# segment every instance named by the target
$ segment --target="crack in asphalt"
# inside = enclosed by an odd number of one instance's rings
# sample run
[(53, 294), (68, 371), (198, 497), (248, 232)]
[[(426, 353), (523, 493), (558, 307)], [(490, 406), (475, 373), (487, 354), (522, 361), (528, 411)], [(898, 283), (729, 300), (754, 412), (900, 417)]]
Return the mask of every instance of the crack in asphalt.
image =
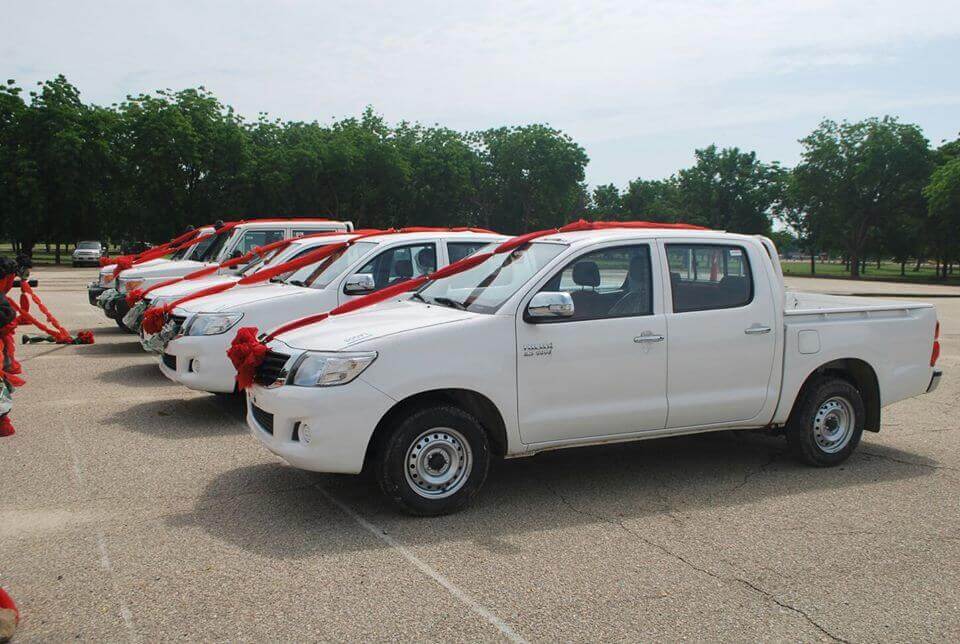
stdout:
[(683, 556), (631, 529), (623, 521), (602, 514), (581, 509), (573, 504), (553, 487), (547, 484), (547, 489), (559, 499), (563, 505), (572, 511), (581, 515), (590, 517), (618, 527), (636, 539), (691, 568), (716, 580), (722, 584), (730, 582), (737, 583), (761, 595), (778, 606), (800, 616), (809, 624), (834, 641), (846, 644), (851, 644), (850, 640), (845, 639), (833, 633), (820, 624), (804, 610), (787, 603), (751, 581), (738, 577), (727, 577), (695, 564)]
[(768, 459), (757, 468), (753, 470), (747, 470), (741, 482), (736, 485), (727, 492), (728, 495), (736, 492), (742, 488), (754, 477), (765, 472), (767, 468), (773, 464), (785, 451), (780, 450), (769, 453)]
[(960, 471), (957, 467), (937, 464), (924, 463), (905, 459), (901, 459), (890, 456), (860, 449), (858, 453), (864, 456), (885, 460), (896, 463), (936, 470)]

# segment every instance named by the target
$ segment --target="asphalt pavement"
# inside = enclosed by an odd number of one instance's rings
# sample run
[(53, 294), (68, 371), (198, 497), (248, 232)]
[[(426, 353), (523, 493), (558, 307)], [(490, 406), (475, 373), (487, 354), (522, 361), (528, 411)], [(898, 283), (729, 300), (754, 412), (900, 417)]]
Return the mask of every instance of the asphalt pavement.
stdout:
[[(749, 640), (778, 641), (957, 641), (960, 636), (960, 296), (935, 299), (943, 329), (942, 383), (938, 391), (888, 407), (880, 434), (866, 433), (857, 453), (841, 467), (820, 470), (792, 462), (782, 439), (751, 432), (734, 432), (560, 451), (495, 464), (484, 489), (469, 510), (446, 518), (416, 519), (397, 514), (368, 479), (301, 473), (269, 454), (246, 432), (239, 400), (188, 391), (167, 381), (139, 344), (86, 302), (85, 284), (97, 269), (40, 268), (38, 292), (69, 329), (93, 328), (95, 346), (30, 345), (17, 348), (28, 384), (16, 393), (13, 415), (18, 434), (0, 440), (0, 583), (20, 605), (23, 619), (15, 641), (306, 640), (526, 641)], [(862, 286), (839, 281), (791, 279), (794, 288), (857, 293)]]

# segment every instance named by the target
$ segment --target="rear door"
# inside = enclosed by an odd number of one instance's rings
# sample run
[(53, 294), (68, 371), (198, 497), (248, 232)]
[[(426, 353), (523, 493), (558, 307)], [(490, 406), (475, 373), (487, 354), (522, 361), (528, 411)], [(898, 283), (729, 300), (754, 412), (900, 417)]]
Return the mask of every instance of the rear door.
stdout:
[(669, 331), (668, 388), (669, 413), (667, 427), (675, 428), (745, 421), (756, 418), (766, 403), (776, 348), (776, 318), (771, 287), (763, 272), (764, 265), (755, 244), (728, 243), (712, 241), (661, 241), (661, 251), (669, 269), (667, 326)]
[[(583, 439), (665, 428), (667, 412), (666, 385), (667, 333), (659, 280), (660, 262), (653, 242), (622, 243), (587, 251), (570, 261), (524, 299), (517, 316), (517, 366), (519, 427), (524, 444)], [(575, 306), (574, 317), (532, 320), (524, 314), (531, 296), (540, 291), (562, 291), (570, 294)]]

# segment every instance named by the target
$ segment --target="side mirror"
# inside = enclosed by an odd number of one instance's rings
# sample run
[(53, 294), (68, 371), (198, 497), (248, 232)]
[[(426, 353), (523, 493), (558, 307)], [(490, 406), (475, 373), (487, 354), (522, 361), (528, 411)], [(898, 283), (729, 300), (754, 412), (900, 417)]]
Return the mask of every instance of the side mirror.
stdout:
[(374, 291), (376, 287), (373, 275), (366, 273), (358, 273), (348, 277), (345, 282), (344, 287), (344, 294), (349, 295), (361, 295), (370, 293)]
[(568, 318), (574, 316), (574, 304), (572, 298), (569, 293), (563, 292), (539, 292), (533, 296), (527, 307), (527, 317), (535, 319)]
[(243, 256), (244, 253), (241, 250), (237, 249), (231, 253), (230, 258), (231, 259), (235, 259)]

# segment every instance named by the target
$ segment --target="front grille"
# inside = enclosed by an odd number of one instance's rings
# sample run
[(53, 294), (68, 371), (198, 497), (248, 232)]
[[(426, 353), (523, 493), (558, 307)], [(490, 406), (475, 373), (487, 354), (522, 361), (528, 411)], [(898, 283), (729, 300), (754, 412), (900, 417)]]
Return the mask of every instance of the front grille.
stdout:
[(177, 357), (171, 354), (163, 353), (162, 356), (162, 360), (164, 365), (171, 370), (176, 371), (177, 367)]
[(251, 404), (251, 411), (252, 415), (260, 427), (267, 433), (272, 435), (274, 430), (274, 415), (260, 408), (254, 404)]
[(281, 375), (290, 356), (286, 354), (268, 350), (264, 357), (263, 361), (257, 369), (255, 376), (255, 382), (263, 386), (269, 386), (275, 383)]

